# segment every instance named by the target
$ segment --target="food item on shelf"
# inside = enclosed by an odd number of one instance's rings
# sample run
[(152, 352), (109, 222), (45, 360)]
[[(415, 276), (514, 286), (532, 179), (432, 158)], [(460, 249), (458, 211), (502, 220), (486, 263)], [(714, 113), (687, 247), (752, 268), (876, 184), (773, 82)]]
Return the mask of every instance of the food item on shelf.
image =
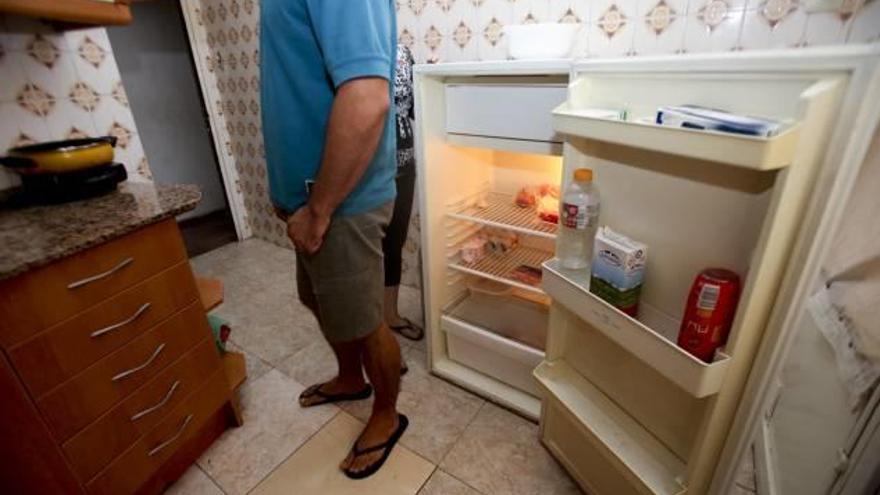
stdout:
[(548, 184), (543, 184), (538, 187), (538, 196), (542, 197), (552, 197), (558, 199), (560, 195), (560, 191), (558, 185)]
[(560, 212), (560, 228), (558, 234), (557, 255), (563, 268), (571, 270), (578, 270), (587, 268), (590, 262), (594, 236), (597, 228), (599, 208), (599, 194), (592, 182), (593, 176), (592, 170), (585, 168), (579, 168), (574, 171), (572, 181), (566, 189), (562, 201)]
[(522, 208), (529, 208), (534, 206), (537, 202), (537, 193), (535, 189), (530, 186), (526, 186), (519, 190), (515, 197), (515, 204)]
[(520, 189), (515, 197), (514, 201), (516, 205), (522, 208), (530, 208), (535, 206), (539, 203), (541, 199), (548, 197), (559, 199), (559, 190), (558, 186), (550, 184), (543, 184), (538, 186), (526, 186)]
[(488, 208), (489, 204), (485, 197), (480, 197), (475, 203), (476, 208), (480, 209), (484, 209)]
[(541, 283), (542, 277), (542, 273), (541, 269), (528, 265), (522, 264), (513, 269), (509, 274), (511, 278), (527, 285), (538, 287)]
[(512, 232), (501, 229), (488, 228), (483, 231), (487, 241), (486, 243), (486, 247), (489, 252), (497, 254), (504, 254), (512, 250), (518, 244), (519, 240), (518, 235)]
[(739, 276), (730, 270), (718, 268), (711, 268), (702, 271), (696, 278), (690, 291), (678, 338), (678, 345), (694, 356), (707, 363), (712, 362), (716, 350), (725, 344), (733, 321), (741, 287)]
[(668, 126), (702, 130), (711, 130), (730, 133), (769, 137), (776, 135), (782, 127), (782, 123), (778, 121), (736, 114), (720, 110), (694, 105), (682, 105), (680, 106), (665, 106), (658, 108), (656, 116), (656, 124)]
[(486, 255), (486, 245), (488, 241), (484, 235), (480, 234), (468, 239), (462, 244), (460, 249), (461, 259), (464, 263), (470, 264), (475, 263), (481, 259)]
[(537, 213), (539, 219), (546, 222), (557, 224), (559, 220), (559, 205), (560, 205), (558, 197), (548, 195), (542, 197), (538, 202), (536, 209)]
[(631, 239), (605, 226), (598, 230), (595, 238), (590, 287), (590, 292), (596, 295), (629, 316), (636, 317), (638, 312), (638, 300), (643, 282), (647, 256), (647, 245)]

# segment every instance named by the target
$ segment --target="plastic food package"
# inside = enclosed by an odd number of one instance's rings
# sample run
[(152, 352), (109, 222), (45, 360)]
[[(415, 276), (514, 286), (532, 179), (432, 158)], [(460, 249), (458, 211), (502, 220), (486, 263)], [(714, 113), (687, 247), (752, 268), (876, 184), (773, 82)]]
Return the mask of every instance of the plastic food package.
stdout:
[(510, 273), (510, 277), (527, 285), (536, 287), (540, 285), (542, 280), (542, 271), (538, 268), (524, 264), (516, 267)]
[(461, 257), (462, 261), (469, 264), (477, 262), (485, 256), (487, 240), (482, 234), (478, 234), (478, 235), (469, 239), (462, 244), (461, 249)]
[(514, 233), (506, 230), (489, 228), (484, 231), (484, 235), (487, 240), (486, 248), (489, 252), (499, 254), (504, 254), (508, 252), (518, 245), (519, 237)]

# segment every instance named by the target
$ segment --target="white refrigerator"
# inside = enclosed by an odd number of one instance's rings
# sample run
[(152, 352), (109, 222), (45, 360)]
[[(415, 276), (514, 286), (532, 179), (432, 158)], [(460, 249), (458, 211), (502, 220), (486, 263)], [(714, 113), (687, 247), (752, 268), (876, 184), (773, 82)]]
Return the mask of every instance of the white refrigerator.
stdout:
[[(784, 341), (791, 312), (799, 308), (815, 264), (816, 235), (828, 231), (823, 214), (846, 193), (838, 184), (858, 166), (852, 127), (864, 109), (858, 103), (877, 83), (877, 50), (844, 49), (605, 60), (465, 63), (418, 66), (415, 70), (417, 149), (422, 240), (423, 283), (429, 362), (432, 372), (541, 423), (541, 441), (587, 492), (599, 494), (700, 494), (720, 491), (717, 473), (729, 470), (748, 442), (749, 424), (767, 390), (761, 379), (771, 366), (773, 352)], [(565, 188), (575, 168), (591, 167), (602, 198), (599, 222), (648, 246), (648, 260), (637, 319), (626, 315), (589, 292), (589, 274), (562, 271), (553, 257), (557, 226), (539, 219), (534, 207), (516, 205), (521, 188)], [(702, 268), (723, 267), (738, 273), (744, 283), (730, 337), (709, 364), (690, 355), (675, 344), (691, 283)], [(769, 138), (660, 126), (652, 121), (659, 106), (694, 104), (783, 121), (783, 130)], [(595, 110), (626, 110), (626, 120), (597, 119)]]

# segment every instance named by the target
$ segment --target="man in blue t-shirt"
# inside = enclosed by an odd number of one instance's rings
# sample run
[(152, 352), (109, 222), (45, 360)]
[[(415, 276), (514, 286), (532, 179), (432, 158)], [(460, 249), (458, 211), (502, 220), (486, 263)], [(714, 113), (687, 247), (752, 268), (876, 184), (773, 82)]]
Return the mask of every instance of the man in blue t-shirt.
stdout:
[[(401, 361), (399, 345), (383, 320), (383, 268), (382, 237), (392, 214), (396, 166), (395, 137), (390, 82), (394, 80), (396, 37), (394, 0), (261, 0), (261, 72), (263, 127), (271, 198), (297, 250), (297, 284), (300, 300), (313, 311), (337, 359), (338, 375), (330, 381), (310, 386), (300, 397), (302, 407), (369, 397), (376, 387), (371, 418), (340, 468), (351, 478), (365, 478), (379, 469), (408, 425), (407, 418), (396, 411)], [(371, 385), (365, 382), (362, 369), (366, 370)]]

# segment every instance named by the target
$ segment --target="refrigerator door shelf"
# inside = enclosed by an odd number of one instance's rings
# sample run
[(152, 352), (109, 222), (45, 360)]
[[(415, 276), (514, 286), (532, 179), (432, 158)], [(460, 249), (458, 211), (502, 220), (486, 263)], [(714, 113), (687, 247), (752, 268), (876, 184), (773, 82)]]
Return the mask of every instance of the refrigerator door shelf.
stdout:
[(799, 127), (796, 123), (774, 136), (768, 138), (708, 130), (700, 130), (667, 126), (637, 119), (625, 121), (591, 116), (590, 109), (577, 109), (565, 102), (553, 111), (554, 127), (558, 132), (590, 139), (688, 157), (758, 170), (774, 170), (788, 166), (792, 161), (799, 136)]
[[(534, 372), (546, 401), (542, 421), (544, 427), (542, 440), (584, 486), (590, 487), (594, 493), (679, 495), (687, 491), (682, 482), (686, 472), (685, 463), (602, 392), (563, 361), (543, 362)], [(613, 471), (622, 475), (612, 475)]]
[(633, 354), (694, 397), (700, 398), (715, 394), (720, 390), (730, 361), (730, 356), (718, 353), (714, 362), (706, 363), (687, 353), (662, 333), (623, 313), (590, 292), (585, 282), (578, 283), (562, 272), (556, 259), (544, 263), (543, 287), (553, 300), (567, 308), (611, 340)]

